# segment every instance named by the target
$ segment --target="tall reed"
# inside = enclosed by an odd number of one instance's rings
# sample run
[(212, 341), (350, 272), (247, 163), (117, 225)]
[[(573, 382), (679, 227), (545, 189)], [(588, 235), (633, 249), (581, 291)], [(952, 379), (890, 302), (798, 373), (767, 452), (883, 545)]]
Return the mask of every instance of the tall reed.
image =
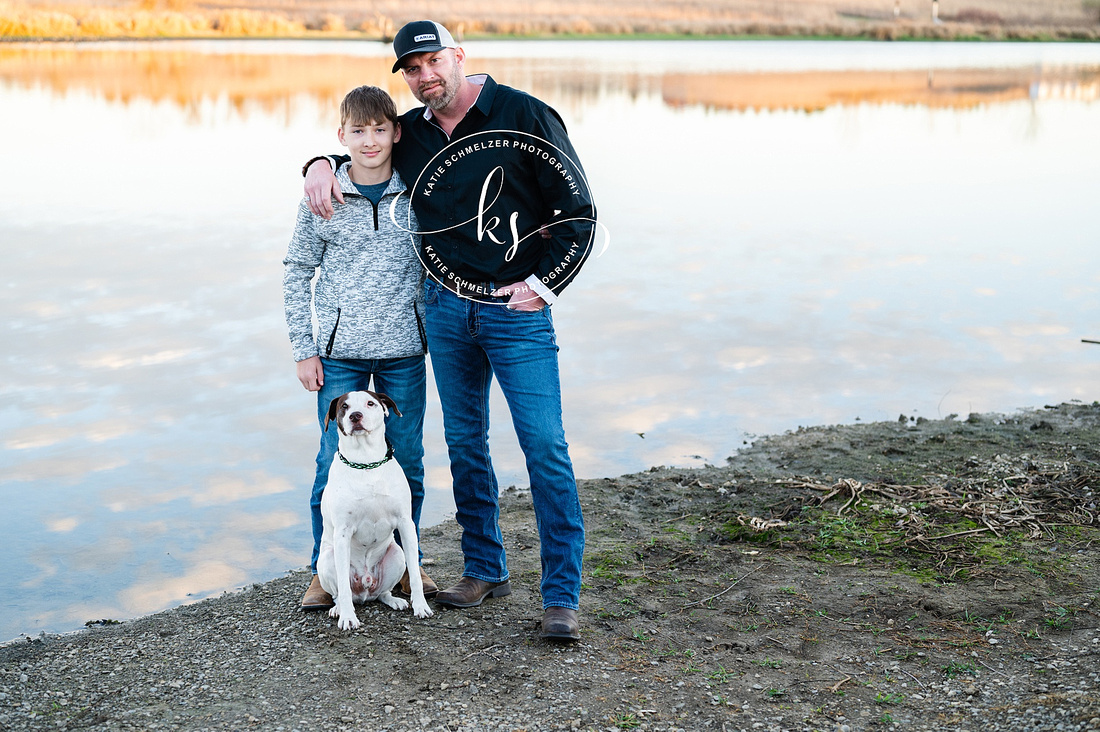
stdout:
[(933, 23), (926, 0), (900, 0), (894, 15), (895, 0), (789, 0), (779, 3), (756, 0), (700, 0), (686, 5), (682, 0), (613, 0), (510, 3), (503, 0), (449, 0), (441, 17), (439, 4), (430, 0), (329, 0), (321, 11), (291, 1), (275, 10), (268, 0), (233, 0), (198, 5), (192, 0), (136, 0), (134, 7), (96, 6), (97, 0), (68, 0), (81, 5), (38, 7), (31, 2), (0, 1), (0, 38), (204, 37), (294, 37), (322, 35), (391, 40), (396, 29), (409, 20), (432, 16), (448, 25), (459, 36), (606, 36), (671, 35), (692, 37), (747, 36), (864, 38), (882, 40), (913, 39), (1055, 39), (1100, 40), (1100, 0), (967, 0), (965, 5), (944, 0), (939, 23)]

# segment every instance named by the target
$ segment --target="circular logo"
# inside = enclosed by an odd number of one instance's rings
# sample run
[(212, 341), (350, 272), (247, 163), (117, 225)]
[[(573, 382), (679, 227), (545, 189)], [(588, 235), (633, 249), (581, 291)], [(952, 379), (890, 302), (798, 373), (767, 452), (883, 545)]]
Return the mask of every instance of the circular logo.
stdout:
[[(409, 232), (421, 235), (420, 259), (429, 276), (457, 295), (487, 303), (514, 305), (552, 297), (569, 283), (592, 252), (599, 226), (591, 193), (581, 166), (559, 147), (537, 135), (509, 130), (493, 130), (476, 133), (452, 142), (430, 159), (408, 191), (418, 226), (406, 225)], [(610, 239), (606, 236), (601, 255)]]

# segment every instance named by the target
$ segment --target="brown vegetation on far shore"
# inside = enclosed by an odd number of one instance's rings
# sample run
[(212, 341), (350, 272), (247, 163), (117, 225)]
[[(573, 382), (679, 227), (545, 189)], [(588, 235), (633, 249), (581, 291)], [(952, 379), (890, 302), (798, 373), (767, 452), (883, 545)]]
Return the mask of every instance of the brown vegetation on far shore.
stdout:
[(605, 0), (599, 3), (479, 0), (453, 0), (443, 9), (428, 0), (332, 0), (138, 0), (129, 3), (112, 0), (0, 0), (0, 39), (82, 39), (184, 37), (344, 37), (389, 40), (397, 27), (410, 20), (435, 16), (461, 37), (650, 36), (718, 37), (745, 36), (866, 38), (879, 39), (1100, 40), (1100, 0), (939, 0), (938, 22), (932, 16), (930, 0), (789, 0), (783, 4), (758, 0), (709, 0), (693, 3), (677, 0)]
[[(295, 55), (272, 53), (197, 53), (162, 46), (131, 48), (94, 46), (14, 44), (0, 47), (0, 82), (27, 88), (46, 87), (61, 95), (77, 90), (125, 103), (137, 99), (169, 102), (185, 108), (196, 108), (204, 99), (224, 98), (241, 111), (254, 106), (269, 113), (290, 108), (292, 98), (302, 94), (317, 100), (319, 109), (334, 110), (347, 89), (364, 82), (382, 84), (403, 106), (415, 103), (404, 83), (390, 72), (389, 56)], [(523, 85), (540, 97), (554, 97), (565, 83), (582, 103), (612, 89), (633, 95), (658, 93), (667, 106), (735, 110), (816, 110), (862, 104), (898, 104), (957, 109), (1031, 98), (1100, 99), (1100, 68), (1044, 68), (901, 70), (866, 71), (854, 70), (782, 72), (631, 73), (598, 80), (593, 71), (555, 68), (553, 73), (528, 73)], [(487, 72), (504, 79), (515, 75), (515, 58), (485, 58), (472, 61), (471, 72)]]

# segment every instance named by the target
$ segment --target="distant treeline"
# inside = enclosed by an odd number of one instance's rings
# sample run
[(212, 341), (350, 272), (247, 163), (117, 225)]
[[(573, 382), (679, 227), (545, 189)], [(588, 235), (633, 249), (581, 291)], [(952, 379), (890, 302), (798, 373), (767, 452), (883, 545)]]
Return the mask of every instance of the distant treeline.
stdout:
[(461, 37), (574, 37), (578, 36), (709, 37), (814, 37), (879, 39), (1100, 40), (1100, 0), (809, 0), (768, 3), (759, 0), (602, 0), (598, 3), (539, 3), (498, 0), (451, 0), (442, 18), (438, 7), (427, 0), (303, 1), (276, 8), (259, 0), (230, 2), (191, 0), (143, 0), (125, 8), (106, 0), (72, 0), (72, 6), (0, 0), (0, 39), (76, 39), (190, 37), (352, 37), (389, 41), (399, 26), (409, 20), (435, 16)]

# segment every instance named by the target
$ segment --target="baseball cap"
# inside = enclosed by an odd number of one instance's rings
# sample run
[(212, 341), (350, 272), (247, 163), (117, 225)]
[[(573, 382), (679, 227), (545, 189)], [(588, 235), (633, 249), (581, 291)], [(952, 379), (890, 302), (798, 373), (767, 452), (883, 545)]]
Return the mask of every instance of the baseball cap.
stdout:
[(393, 66), (392, 73), (397, 72), (404, 58), (412, 54), (428, 52), (436, 52), (446, 48), (458, 48), (457, 44), (447, 29), (440, 23), (428, 20), (410, 22), (403, 26), (397, 33), (392, 44), (397, 60)]

